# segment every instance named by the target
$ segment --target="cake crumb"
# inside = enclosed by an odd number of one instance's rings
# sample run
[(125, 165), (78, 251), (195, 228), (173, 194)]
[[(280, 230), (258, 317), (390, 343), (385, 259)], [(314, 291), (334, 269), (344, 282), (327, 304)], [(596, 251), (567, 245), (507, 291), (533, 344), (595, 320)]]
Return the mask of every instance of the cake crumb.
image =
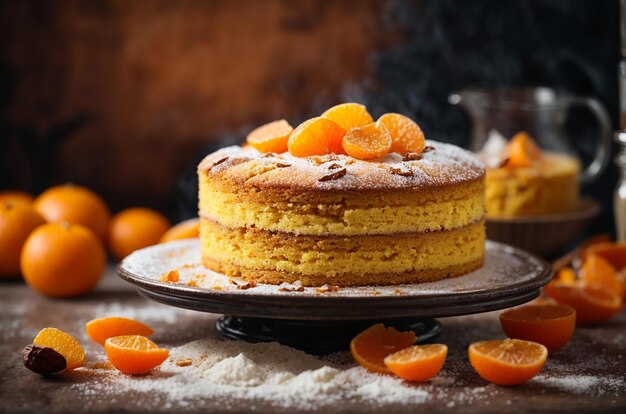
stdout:
[(178, 270), (174, 269), (162, 275), (160, 279), (161, 282), (168, 283), (175, 283), (179, 281), (180, 280), (180, 276)]

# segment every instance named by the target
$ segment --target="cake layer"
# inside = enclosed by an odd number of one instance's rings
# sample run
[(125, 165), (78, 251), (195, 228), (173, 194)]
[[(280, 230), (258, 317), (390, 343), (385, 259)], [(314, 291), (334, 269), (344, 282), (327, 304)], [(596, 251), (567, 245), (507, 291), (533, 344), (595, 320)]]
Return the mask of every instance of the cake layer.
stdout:
[(345, 237), (302, 235), (245, 228), (228, 228), (207, 219), (201, 219), (202, 255), (204, 264), (210, 268), (228, 275), (265, 283), (293, 282), (299, 280), (306, 285), (336, 284), (341, 286), (409, 283), (430, 281), (459, 275), (480, 267), (484, 256), (485, 242), (484, 221), (479, 221), (454, 230), (419, 233), (407, 233), (388, 235), (365, 235)]
[(486, 179), (485, 205), (488, 217), (512, 217), (570, 212), (576, 210), (579, 204), (579, 179), (580, 165), (574, 158), (564, 155), (549, 153), (545, 153), (541, 164), (537, 167), (521, 168), (495, 168), (486, 170)]
[[(217, 188), (205, 177), (200, 179), (200, 215), (228, 227), (253, 227), (257, 229), (313, 235), (322, 235), (326, 234), (347, 235), (385, 234), (435, 231), (460, 227), (480, 220), (484, 216), (483, 185), (482, 181), (471, 182), (461, 188), (450, 186), (443, 189), (438, 193), (427, 191), (423, 194), (408, 194), (401, 192), (393, 194), (387, 194), (385, 198), (394, 201), (386, 204), (380, 197), (364, 198), (344, 195), (342, 199), (312, 194), (294, 199), (264, 200), (255, 193), (240, 192), (233, 188)], [(231, 189), (237, 192), (224, 192)]]

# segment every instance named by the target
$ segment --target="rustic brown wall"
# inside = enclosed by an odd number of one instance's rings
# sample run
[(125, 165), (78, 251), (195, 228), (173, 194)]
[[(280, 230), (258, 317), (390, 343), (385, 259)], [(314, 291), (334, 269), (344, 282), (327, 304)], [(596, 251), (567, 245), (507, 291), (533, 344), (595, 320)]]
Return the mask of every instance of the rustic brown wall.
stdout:
[(47, 185), (68, 181), (85, 184), (103, 193), (116, 208), (137, 204), (166, 208), (172, 201), (176, 179), (190, 158), (210, 140), (228, 131), (243, 131), (251, 126), (280, 117), (295, 120), (307, 113), (316, 101), (334, 102), (346, 81), (360, 79), (368, 72), (368, 56), (390, 37), (381, 27), (380, 16), (384, 1), (281, 1), (277, 0), (185, 1), (16, 1), (0, 3), (0, 125), (2, 186), (15, 186), (37, 191)]

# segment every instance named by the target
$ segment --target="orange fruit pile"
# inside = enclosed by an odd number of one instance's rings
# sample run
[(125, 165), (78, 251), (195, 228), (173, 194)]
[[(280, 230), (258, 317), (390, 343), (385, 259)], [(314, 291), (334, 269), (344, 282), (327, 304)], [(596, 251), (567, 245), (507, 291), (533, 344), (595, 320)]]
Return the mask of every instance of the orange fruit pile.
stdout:
[(515, 339), (482, 341), (471, 344), (468, 349), (468, 354), (471, 365), (482, 378), (490, 382), (500, 385), (516, 385), (526, 382), (538, 373), (546, 362), (548, 355), (547, 347), (534, 342)]
[(390, 152), (396, 152), (402, 154), (423, 152), (425, 145), (424, 134), (416, 123), (404, 115), (393, 113), (384, 114), (375, 122), (364, 105), (353, 103), (343, 103), (330, 108), (317, 117), (306, 120), (294, 129), (284, 120), (271, 122), (252, 131), (247, 138), (247, 144), (262, 152), (273, 152), (280, 153), (288, 151), (297, 157), (332, 154), (346, 154), (358, 159), (369, 160), (381, 158)]
[(30, 204), (12, 199), (8, 198), (0, 202), (0, 278), (15, 277), (20, 274), (20, 257), (24, 244), (31, 232), (41, 225), (45, 223), (45, 221)]

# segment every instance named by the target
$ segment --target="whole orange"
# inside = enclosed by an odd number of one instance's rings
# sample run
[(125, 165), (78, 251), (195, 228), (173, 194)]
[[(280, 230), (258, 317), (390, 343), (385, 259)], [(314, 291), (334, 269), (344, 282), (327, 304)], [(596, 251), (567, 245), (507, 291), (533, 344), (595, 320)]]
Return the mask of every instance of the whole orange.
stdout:
[(23, 246), (26, 240), (32, 231), (39, 226), (46, 222), (30, 205), (22, 203), (14, 204), (12, 202), (6, 201), (0, 203), (0, 278), (13, 277), (20, 275), (20, 254)]
[(65, 222), (44, 224), (35, 230), (27, 239), (21, 254), (21, 266), (24, 279), (31, 288), (44, 295), (54, 297), (73, 297), (83, 295), (93, 289), (100, 279), (106, 265), (106, 252), (100, 239), (90, 230), (82, 225)]
[(109, 229), (108, 238), (109, 248), (115, 257), (120, 260), (136, 250), (156, 244), (158, 244), (161, 238), (170, 227), (170, 222), (166, 217), (154, 210), (146, 208), (130, 208), (120, 212), (113, 217)]
[(82, 225), (93, 231), (101, 240), (105, 239), (110, 218), (110, 211), (107, 205), (102, 198), (92, 191), (86, 188), (80, 186), (69, 184), (51, 187), (40, 195), (35, 201), (35, 208), (48, 222), (55, 223), (63, 221)]
[(32, 205), (34, 201), (34, 197), (28, 193), (22, 191), (16, 190), (4, 190), (0, 192), (0, 204), (3, 204), (8, 201), (15, 205), (19, 204), (23, 204)]

